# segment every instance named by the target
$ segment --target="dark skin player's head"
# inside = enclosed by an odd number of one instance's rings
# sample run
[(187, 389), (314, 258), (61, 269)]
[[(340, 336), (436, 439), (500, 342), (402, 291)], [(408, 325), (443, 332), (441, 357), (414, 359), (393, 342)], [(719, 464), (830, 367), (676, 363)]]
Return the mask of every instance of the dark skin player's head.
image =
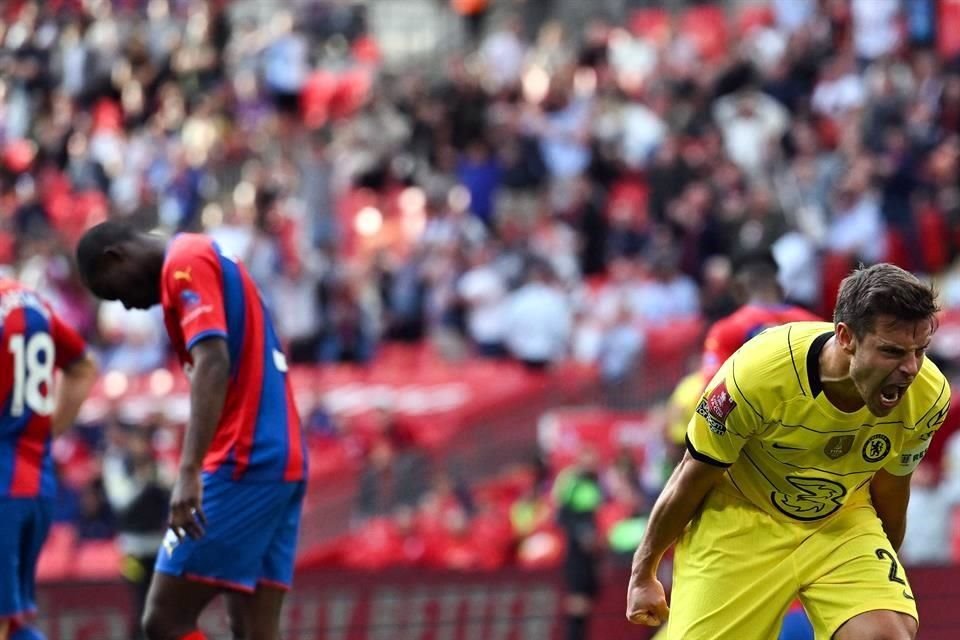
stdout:
[(86, 231), (77, 246), (76, 257), (82, 280), (94, 295), (105, 300), (118, 300), (127, 308), (147, 309), (161, 302), (160, 285), (166, 244), (165, 240), (136, 230), (128, 225), (113, 221), (106, 221)]

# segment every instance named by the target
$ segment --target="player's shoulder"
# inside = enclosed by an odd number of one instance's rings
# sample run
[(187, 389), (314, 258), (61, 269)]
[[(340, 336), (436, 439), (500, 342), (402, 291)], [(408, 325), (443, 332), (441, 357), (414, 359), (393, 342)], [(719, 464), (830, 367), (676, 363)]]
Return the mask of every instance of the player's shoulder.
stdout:
[(179, 233), (171, 239), (167, 249), (167, 261), (174, 261), (206, 256), (211, 255), (215, 253), (214, 244), (211, 238), (202, 234), (190, 233)]
[(210, 238), (202, 234), (182, 233), (173, 237), (167, 247), (163, 269), (163, 280), (171, 285), (182, 284), (189, 284), (193, 277), (193, 265), (205, 262), (215, 262), (217, 258), (216, 246)]
[(49, 317), (53, 312), (51, 306), (33, 289), (11, 278), (0, 279), (0, 322), (14, 309), (27, 308), (32, 308), (40, 312), (42, 316)]
[(745, 394), (763, 395), (782, 400), (786, 400), (793, 396), (802, 394), (801, 372), (805, 370), (805, 360), (811, 344), (816, 337), (832, 331), (833, 327), (830, 323), (818, 322), (798, 322), (773, 327), (765, 330), (743, 345), (730, 360), (730, 374)]
[(791, 362), (803, 357), (813, 340), (824, 333), (833, 331), (833, 324), (822, 322), (807, 322), (789, 323), (768, 328), (763, 331), (747, 342), (737, 353), (737, 359), (749, 364), (751, 368), (764, 371), (783, 366), (792, 367)]
[(944, 408), (949, 405), (951, 392), (949, 383), (946, 377), (935, 363), (927, 356), (917, 376), (911, 385), (908, 392), (911, 397), (908, 407), (914, 418), (918, 419), (932, 408), (944, 406)]

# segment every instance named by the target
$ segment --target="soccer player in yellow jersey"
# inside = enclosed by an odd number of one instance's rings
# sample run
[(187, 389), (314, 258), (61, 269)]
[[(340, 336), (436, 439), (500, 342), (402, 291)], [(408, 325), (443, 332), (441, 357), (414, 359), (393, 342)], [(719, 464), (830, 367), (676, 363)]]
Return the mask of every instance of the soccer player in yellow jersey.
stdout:
[[(668, 620), (668, 640), (768, 640), (775, 638), (781, 618), (795, 596), (801, 598), (819, 640), (913, 640), (919, 624), (913, 593), (896, 553), (904, 535), (910, 476), (944, 419), (950, 400), (950, 385), (924, 354), (937, 324), (935, 293), (911, 274), (893, 265), (882, 264), (856, 271), (842, 282), (832, 323), (802, 322), (767, 330), (739, 349), (710, 381), (687, 428), (687, 451), (654, 507), (643, 541), (636, 552), (628, 592), (627, 617), (636, 624), (658, 625)], [(656, 573), (662, 555), (676, 541), (671, 613)]]

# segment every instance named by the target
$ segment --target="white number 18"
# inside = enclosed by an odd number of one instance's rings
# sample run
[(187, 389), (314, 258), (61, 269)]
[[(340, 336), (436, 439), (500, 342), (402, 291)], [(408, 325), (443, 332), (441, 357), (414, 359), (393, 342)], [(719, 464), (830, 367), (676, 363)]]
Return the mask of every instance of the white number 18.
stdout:
[(13, 357), (13, 387), (10, 411), (11, 417), (18, 417), (22, 415), (25, 406), (38, 415), (47, 416), (53, 412), (55, 401), (52, 392), (54, 369), (54, 342), (47, 332), (39, 332), (32, 335), (26, 341), (23, 334), (12, 335), (9, 340), (9, 350)]

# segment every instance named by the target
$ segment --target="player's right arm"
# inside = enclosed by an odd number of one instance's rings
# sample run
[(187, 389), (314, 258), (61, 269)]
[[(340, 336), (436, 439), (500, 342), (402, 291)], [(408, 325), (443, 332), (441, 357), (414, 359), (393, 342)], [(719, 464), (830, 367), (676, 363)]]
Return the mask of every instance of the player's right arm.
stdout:
[(633, 623), (657, 626), (665, 621), (668, 613), (664, 590), (656, 575), (662, 555), (679, 537), (688, 523), (693, 519), (704, 499), (725, 472), (737, 459), (743, 446), (761, 427), (763, 420), (756, 407), (748, 401), (742, 390), (744, 370), (762, 372), (766, 365), (762, 347), (758, 349), (759, 357), (749, 352), (735, 356), (727, 361), (709, 384), (688, 425), (686, 454), (672, 475), (653, 508), (643, 540), (635, 553), (628, 592), (627, 618)]
[(225, 402), (232, 363), (227, 341), (228, 335), (220, 272), (215, 254), (210, 249), (203, 251), (172, 251), (168, 253), (165, 275), (166, 310), (177, 318), (190, 359), (190, 409), (177, 478), (172, 492), (169, 522), (170, 529), (179, 537), (185, 534), (195, 538), (202, 536), (205, 517), (202, 508), (202, 475), (203, 461), (218, 426)]
[(668, 481), (652, 511), (642, 543), (635, 553), (628, 592), (627, 618), (635, 624), (658, 625), (666, 620), (668, 612), (664, 590), (656, 576), (657, 568), (664, 553), (676, 540), (693, 517), (710, 489), (717, 483), (724, 472), (725, 468), (696, 460), (688, 450)]
[(193, 364), (191, 376), (190, 411), (177, 479), (171, 495), (170, 527), (177, 535), (182, 530), (191, 537), (198, 538), (204, 534), (205, 518), (202, 507), (202, 481), (201, 476), (203, 461), (219, 422), (225, 401), (230, 374), (230, 359), (226, 340), (220, 337), (210, 337), (195, 344), (190, 351)]

